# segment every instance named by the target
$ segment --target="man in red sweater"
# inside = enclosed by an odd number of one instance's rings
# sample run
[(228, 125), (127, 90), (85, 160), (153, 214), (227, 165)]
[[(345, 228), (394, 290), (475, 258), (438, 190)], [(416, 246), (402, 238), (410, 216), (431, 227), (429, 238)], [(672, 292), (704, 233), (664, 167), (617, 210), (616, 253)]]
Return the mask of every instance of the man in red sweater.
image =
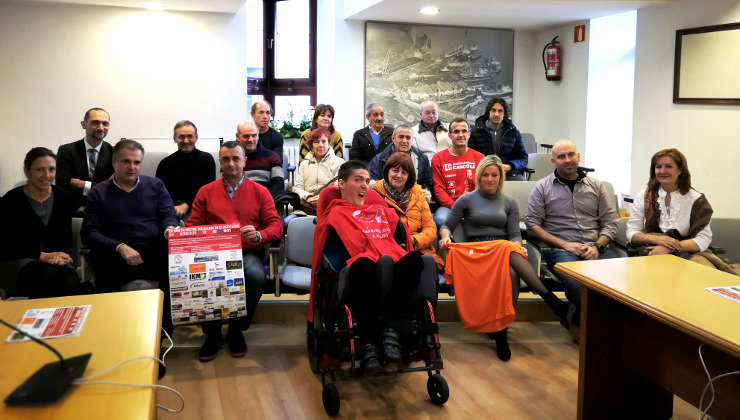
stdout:
[(449, 125), (449, 136), (452, 141), (452, 147), (437, 153), (433, 156), (431, 164), (434, 187), (434, 194), (440, 206), (434, 213), (433, 218), (438, 228), (444, 223), (456, 199), (465, 193), (475, 190), (475, 178), (474, 174), (478, 163), (483, 159), (484, 155), (472, 149), (468, 148), (467, 144), (470, 134), (468, 123), (463, 118), (456, 118)]
[[(226, 338), (232, 357), (243, 357), (247, 351), (247, 347), (242, 330), (249, 328), (266, 282), (266, 275), (261, 255), (263, 245), (279, 239), (282, 235), (282, 222), (276, 211), (272, 197), (267, 188), (247, 178), (244, 172), (246, 159), (244, 146), (235, 141), (228, 141), (223, 144), (219, 152), (219, 160), (222, 173), (222, 178), (203, 186), (198, 192), (193, 202), (192, 212), (185, 226), (240, 223), (241, 227), (244, 272), (247, 298), (247, 318), (229, 320)], [(204, 362), (214, 359), (222, 342), (221, 321), (211, 321), (203, 324), (206, 339), (199, 353), (199, 359)]]

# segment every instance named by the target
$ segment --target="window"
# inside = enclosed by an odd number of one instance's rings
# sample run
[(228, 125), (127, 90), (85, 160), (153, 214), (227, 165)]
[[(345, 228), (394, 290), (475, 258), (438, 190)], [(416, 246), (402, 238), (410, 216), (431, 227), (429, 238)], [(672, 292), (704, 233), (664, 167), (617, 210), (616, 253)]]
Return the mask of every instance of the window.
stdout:
[(273, 113), (278, 121), (283, 121), (290, 115), (294, 119), (303, 117), (312, 104), (316, 104), (316, 20), (317, 0), (248, 0), (247, 5), (247, 16), (263, 16), (261, 23), (254, 19), (248, 20), (247, 27), (248, 105), (263, 98), (273, 104)]

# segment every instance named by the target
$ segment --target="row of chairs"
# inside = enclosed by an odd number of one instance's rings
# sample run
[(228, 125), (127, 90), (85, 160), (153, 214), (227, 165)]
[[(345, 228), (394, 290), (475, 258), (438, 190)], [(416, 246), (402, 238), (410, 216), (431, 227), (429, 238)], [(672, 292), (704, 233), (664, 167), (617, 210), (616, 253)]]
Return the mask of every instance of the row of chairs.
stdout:
[[(310, 289), (311, 263), (313, 238), (316, 220), (315, 216), (306, 216), (292, 219), (289, 223), (280, 248), (276, 253), (283, 256), (282, 266), (274, 279), (275, 285), (275, 294), (279, 297), (283, 288), (299, 293), (305, 293)], [(536, 183), (535, 181), (508, 182), (505, 186), (505, 193), (514, 199), (518, 205), (520, 217), (520, 228), (524, 237), (526, 238), (526, 228), (523, 221), (526, 214), (527, 204), (530, 194)], [(525, 246), (528, 253), (528, 259), (538, 274), (551, 282), (554, 278), (545, 265), (542, 264), (542, 253), (548, 251), (527, 240)], [(452, 234), (460, 243), (465, 241), (465, 232), (461, 223)], [(606, 187), (610, 195), (616, 199), (612, 185), (607, 182)], [(615, 249), (619, 255), (628, 256), (624, 250)], [(440, 275), (440, 284), (444, 284), (444, 278)]]

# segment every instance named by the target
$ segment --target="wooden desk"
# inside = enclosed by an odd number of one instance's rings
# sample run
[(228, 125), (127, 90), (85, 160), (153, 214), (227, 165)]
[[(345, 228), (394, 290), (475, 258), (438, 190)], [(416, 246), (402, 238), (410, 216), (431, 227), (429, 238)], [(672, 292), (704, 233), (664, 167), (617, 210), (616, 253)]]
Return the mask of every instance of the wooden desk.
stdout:
[[(578, 418), (631, 417), (670, 418), (672, 414), (672, 399), (674, 393), (697, 407), (707, 379), (698, 356), (698, 345), (705, 343), (702, 352), (711, 376), (740, 369), (740, 304), (707, 291), (706, 287), (739, 285), (740, 278), (670, 255), (561, 263), (554, 270), (583, 284), (578, 403)], [(709, 414), (719, 418), (737, 417), (740, 412), (740, 376), (731, 376), (715, 381), (716, 399)], [(709, 400), (705, 397), (704, 407)]]
[[(142, 291), (57, 298), (0, 302), (0, 318), (11, 324), (17, 325), (26, 309), (86, 305), (93, 305), (79, 337), (48, 339), (47, 343), (55, 347), (65, 358), (93, 352), (84, 376), (96, 374), (126, 359), (144, 355), (159, 356), (159, 343), (163, 295), (158, 289)], [(12, 330), (0, 324), (0, 419), (27, 419), (31, 418), (56, 419), (86, 418), (97, 419), (134, 419), (155, 418), (155, 389), (102, 385), (73, 386), (57, 403), (29, 408), (9, 407), (1, 401), (27, 378), (44, 364), (58, 360), (49, 350), (33, 342), (5, 343)], [(143, 384), (157, 384), (158, 364), (152, 360), (141, 359), (129, 363), (98, 379)]]

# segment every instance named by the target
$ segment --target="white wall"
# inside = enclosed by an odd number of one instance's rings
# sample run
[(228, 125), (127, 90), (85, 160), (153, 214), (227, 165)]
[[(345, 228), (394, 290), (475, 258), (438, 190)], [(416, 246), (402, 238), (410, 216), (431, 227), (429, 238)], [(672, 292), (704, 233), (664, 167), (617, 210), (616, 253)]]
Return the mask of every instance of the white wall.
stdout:
[(88, 107), (101, 106), (111, 114), (111, 127), (107, 140), (114, 143), (121, 137), (170, 137), (174, 123), (182, 119), (190, 119), (198, 125), (200, 137), (232, 137), (237, 123), (249, 116), (244, 104), (246, 88), (246, 42), (244, 9), (235, 15), (211, 13), (179, 12), (153, 12), (140, 9), (43, 3), (0, 2), (0, 127), (0, 140), (3, 150), (0, 160), (0, 194), (23, 177), (21, 169), (23, 157), (30, 147), (43, 145), (56, 151), (58, 145), (82, 138), (83, 132), (79, 123)]
[(635, 36), (636, 12), (632, 11), (591, 20), (589, 33), (590, 37), (588, 71), (588, 90), (585, 155), (589, 158), (582, 161), (583, 166), (595, 168), (594, 177), (611, 182), (617, 194), (629, 194), (630, 187), (631, 153), (632, 140), (634, 83)]
[[(637, 36), (635, 70), (634, 124), (632, 152), (632, 175), (631, 188), (633, 195), (644, 187), (648, 179), (650, 159), (655, 152), (664, 148), (674, 147), (682, 151), (687, 157), (692, 176), (692, 185), (701, 192), (705, 193), (717, 216), (730, 217), (740, 217), (737, 189), (738, 169), (738, 157), (740, 153), (740, 107), (734, 106), (672, 104), (672, 96), (675, 30), (740, 21), (740, 3), (736, 0), (713, 0), (710, 8), (706, 1), (683, 0), (678, 2), (647, 7), (637, 11)], [(707, 65), (707, 73), (711, 78), (711, 66)]]
[[(588, 74), (589, 23), (584, 21), (570, 24), (537, 32), (527, 65), (534, 69), (530, 82), (533, 93), (532, 122), (532, 131), (538, 143), (552, 143), (561, 139), (570, 139), (585, 158), (585, 150)], [(562, 77), (560, 81), (546, 81), (541, 59), (542, 49), (557, 35), (562, 52)], [(577, 44), (573, 42), (574, 25), (586, 24), (586, 40)]]

